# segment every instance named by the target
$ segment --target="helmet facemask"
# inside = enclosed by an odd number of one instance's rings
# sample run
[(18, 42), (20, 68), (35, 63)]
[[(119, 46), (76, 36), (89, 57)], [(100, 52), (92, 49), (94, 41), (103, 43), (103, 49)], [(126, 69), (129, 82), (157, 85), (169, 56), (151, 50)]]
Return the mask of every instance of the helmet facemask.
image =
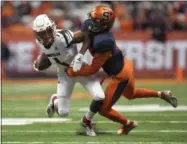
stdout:
[(102, 24), (102, 19), (94, 19), (91, 17), (91, 13), (88, 13), (88, 16), (91, 21), (90, 30), (94, 32), (100, 32), (104, 30), (103, 28), (104, 28)]
[(56, 33), (56, 26), (54, 22), (50, 19), (51, 23), (52, 24), (45, 28), (42, 28), (36, 31), (37, 30), (33, 30), (35, 36), (38, 41), (45, 46), (49, 46), (53, 44)]

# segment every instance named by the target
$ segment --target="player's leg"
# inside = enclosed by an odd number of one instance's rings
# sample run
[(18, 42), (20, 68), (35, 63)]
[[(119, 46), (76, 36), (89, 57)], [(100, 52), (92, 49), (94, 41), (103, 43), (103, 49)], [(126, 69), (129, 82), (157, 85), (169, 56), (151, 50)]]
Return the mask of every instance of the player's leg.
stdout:
[(68, 115), (69, 114), (70, 104), (70, 99), (75, 82), (75, 80), (69, 77), (62, 75), (61, 77), (60, 75), (59, 81), (57, 85), (57, 93), (52, 95), (48, 105), (47, 108), (47, 110), (48, 116), (53, 115), (54, 112), (56, 111), (58, 115), (64, 117)]
[[(137, 123), (136, 121), (127, 121), (126, 125), (125, 123), (121, 125), (121, 126), (117, 132), (117, 134), (122, 135), (122, 134), (126, 134), (127, 135), (132, 129), (136, 128), (138, 124)], [(128, 83), (125, 88), (122, 94), (124, 94), (128, 93), (129, 95), (133, 95), (133, 94), (135, 90), (134, 83), (134, 79), (131, 79), (129, 76)], [(125, 73), (124, 75), (128, 74), (129, 73)]]
[(49, 102), (46, 108), (46, 112), (48, 116), (48, 117), (52, 117), (54, 115), (55, 111), (55, 106), (54, 102), (57, 98), (57, 94), (53, 94), (50, 98)]
[(159, 91), (148, 89), (143, 88), (141, 89), (135, 89), (134, 93), (133, 94), (126, 92), (128, 93), (124, 93), (125, 97), (129, 99), (129, 100), (133, 99), (142, 98), (160, 98), (172, 105), (173, 107), (177, 107), (177, 98), (172, 95), (171, 91), (167, 90), (168, 91)]
[(144, 98), (152, 98), (150, 97), (158, 98), (160, 97), (158, 91), (154, 90), (146, 89), (145, 88), (139, 89), (135, 89), (135, 82), (134, 75), (130, 75), (129, 78), (129, 83), (126, 89), (124, 90), (123, 95), (128, 99)]
[[(101, 101), (101, 97), (97, 97), (100, 95), (103, 95), (101, 91), (102, 90), (100, 86), (99, 84), (98, 86), (98, 81), (94, 86), (94, 83), (88, 83), (86, 84), (87, 88), (90, 92), (90, 93), (94, 93), (91, 95), (96, 95), (93, 97), (95, 97), (90, 106), (90, 110), (87, 113), (83, 120), (84, 120), (86, 124), (88, 120), (89, 124), (92, 117), (93, 117), (98, 110), (98, 108), (100, 108), (99, 111), (100, 114), (105, 117), (116, 122), (118, 122), (124, 125), (131, 124), (133, 121), (126, 120), (128, 119), (122, 115), (118, 112), (111, 108), (119, 98), (122, 93), (128, 82), (129, 81), (124, 81), (120, 82), (119, 80), (115, 79), (113, 79), (109, 84), (105, 92), (105, 96), (106, 96), (103, 103), (104, 104), (100, 103), (99, 102), (99, 106), (97, 103), (94, 103), (98, 101), (97, 100)], [(100, 105), (101, 104), (103, 105)]]
[[(130, 68), (129, 73), (125, 72), (127, 71), (126, 63), (125, 62), (125, 66), (123, 69), (116, 77), (112, 79), (106, 89), (105, 94), (105, 99), (102, 107), (100, 111), (100, 114), (114, 121), (118, 122), (122, 124), (122, 127), (118, 130), (118, 134), (128, 134), (131, 130), (137, 126), (137, 124), (135, 121), (131, 121), (129, 120), (118, 112), (112, 109), (111, 108), (127, 88), (129, 91), (129, 74), (133, 72), (132, 68), (131, 70)], [(134, 86), (130, 91), (133, 93), (134, 91)]]
[(141, 88), (135, 89), (135, 80), (134, 76), (133, 67), (132, 63), (130, 61), (126, 60), (125, 63), (126, 74), (128, 75), (129, 79), (129, 83), (127, 87), (123, 93), (124, 96), (128, 99), (146, 98), (160, 98), (164, 100), (170, 104), (174, 107), (177, 107), (177, 100), (174, 96), (173, 98), (171, 91), (158, 91), (149, 89)]
[(70, 98), (72, 94), (72, 90), (73, 90), (75, 84), (75, 80), (74, 79), (69, 77), (65, 75), (66, 76), (60, 76), (60, 83), (58, 84), (57, 91), (58, 96), (57, 99), (57, 104), (56, 104), (58, 107), (58, 115), (63, 117), (69, 115), (70, 105)]
[(101, 106), (103, 102), (103, 100), (105, 96), (104, 92), (98, 80), (95, 79), (91, 77), (81, 77), (77, 78), (80, 83), (84, 86), (82, 87), (85, 87), (86, 88), (93, 98), (92, 102), (91, 103), (88, 111), (83, 117), (81, 121), (82, 126), (84, 127), (87, 134), (87, 135), (91, 136), (95, 136), (96, 135), (92, 127), (91, 122), (91, 121), (94, 116), (99, 110), (99, 109)]
[(141, 88), (143, 89), (135, 89), (134, 94), (129, 93), (131, 94), (127, 93), (129, 92), (125, 93), (124, 92), (125, 97), (130, 100), (132, 99), (143, 98), (160, 98), (162, 99), (173, 106), (173, 107), (177, 107), (177, 98), (173, 96), (171, 91), (168, 90), (164, 91), (157, 91), (149, 89)]
[(125, 117), (117, 111), (113, 109), (112, 108), (112, 107), (120, 97), (123, 91), (127, 85), (128, 83), (128, 81), (126, 80), (120, 82), (118, 79), (114, 79), (114, 77), (109, 83), (105, 91), (105, 97), (102, 107), (101, 107), (99, 112), (100, 114), (101, 115), (111, 120), (122, 124), (123, 125), (125, 125), (129, 123), (130, 121)]
[(89, 111), (86, 115), (86, 118), (89, 120), (91, 120), (93, 117), (95, 113), (97, 113), (102, 104), (105, 97), (105, 94), (103, 90), (101, 85), (100, 85), (99, 81), (91, 77), (84, 77), (83, 79), (82, 77), (80, 81), (79, 81), (83, 86), (83, 88), (84, 86), (87, 91), (88, 89), (88, 91), (93, 98), (92, 103), (91, 101), (90, 110), (88, 110), (92, 112), (90, 114)]
[(135, 89), (135, 81), (133, 69), (132, 63), (129, 62), (131, 61), (126, 60), (125, 63), (126, 70), (125, 70), (128, 75), (129, 79), (129, 83), (127, 87), (123, 93), (124, 96), (128, 99), (146, 98), (160, 98), (164, 100), (170, 104), (174, 107), (177, 107), (177, 100), (174, 96), (173, 98), (171, 91), (158, 91), (149, 89), (141, 88)]

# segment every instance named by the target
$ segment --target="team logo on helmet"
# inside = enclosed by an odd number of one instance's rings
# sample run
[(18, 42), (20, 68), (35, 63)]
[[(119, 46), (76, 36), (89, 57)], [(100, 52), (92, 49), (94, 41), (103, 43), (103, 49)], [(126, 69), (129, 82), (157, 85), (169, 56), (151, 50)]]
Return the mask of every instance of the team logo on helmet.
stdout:
[(107, 6), (96, 6), (88, 15), (89, 17), (92, 21), (92, 25), (90, 27), (91, 30), (95, 32), (105, 31), (106, 30), (110, 30), (113, 25), (113, 24), (115, 20), (115, 16), (113, 10)]

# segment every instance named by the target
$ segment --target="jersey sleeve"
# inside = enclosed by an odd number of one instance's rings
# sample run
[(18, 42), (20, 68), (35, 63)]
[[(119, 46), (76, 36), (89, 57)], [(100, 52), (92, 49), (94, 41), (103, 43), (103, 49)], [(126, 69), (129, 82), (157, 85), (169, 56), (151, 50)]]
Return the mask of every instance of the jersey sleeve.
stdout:
[(77, 72), (73, 72), (72, 68), (70, 68), (70, 69), (72, 76), (88, 76), (93, 74), (99, 71), (99, 70), (103, 65), (107, 59), (111, 56), (111, 53), (110, 52), (106, 52), (104, 53), (99, 53), (95, 54), (91, 65), (85, 66), (84, 66), (80, 69), (81, 70)]
[(61, 34), (62, 34), (65, 40), (66, 45), (67, 49), (71, 44), (73, 40), (74, 36), (74, 33), (72, 31), (68, 30), (59, 30), (61, 31), (57, 31)]
[(89, 23), (88, 25), (89, 21), (90, 20), (85, 20), (81, 26), (81, 31), (86, 32), (88, 31), (88, 29)]
[(100, 34), (94, 37), (93, 50), (94, 52), (101, 53), (109, 51), (113, 51), (111, 50), (114, 49), (116, 46), (115, 41), (113, 37), (110, 33), (103, 33), (105, 34)]

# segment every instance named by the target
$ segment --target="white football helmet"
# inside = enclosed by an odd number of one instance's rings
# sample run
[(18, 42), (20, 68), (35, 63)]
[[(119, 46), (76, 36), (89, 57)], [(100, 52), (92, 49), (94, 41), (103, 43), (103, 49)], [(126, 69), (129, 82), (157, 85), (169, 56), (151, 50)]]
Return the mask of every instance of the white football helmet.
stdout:
[(38, 16), (37, 16), (34, 21), (33, 24), (33, 31), (37, 40), (45, 46), (51, 45), (54, 41), (54, 40), (56, 33), (56, 26), (54, 21), (49, 18), (46, 14), (42, 14)]

